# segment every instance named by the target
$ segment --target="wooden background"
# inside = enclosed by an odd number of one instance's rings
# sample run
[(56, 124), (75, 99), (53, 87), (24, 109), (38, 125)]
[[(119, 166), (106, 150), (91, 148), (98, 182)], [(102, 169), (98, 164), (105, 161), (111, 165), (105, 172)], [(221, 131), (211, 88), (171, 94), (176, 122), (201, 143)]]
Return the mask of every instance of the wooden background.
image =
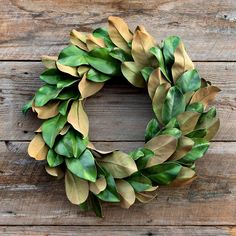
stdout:
[[(165, 0), (108, 0), (91, 1), (85, 0), (0, 0), (0, 169), (0, 235), (79, 235), (121, 235), (178, 235), (210, 235), (215, 236), (236, 235), (236, 94), (236, 0), (181, 0), (177, 1)], [(126, 19), (132, 29), (138, 24), (143, 24), (159, 41), (169, 35), (178, 35), (182, 37), (189, 53), (203, 77), (211, 81), (222, 89), (216, 103), (221, 120), (221, 129), (215, 138), (207, 155), (197, 163), (199, 177), (190, 186), (178, 188), (161, 188), (157, 199), (146, 205), (136, 204), (127, 211), (111, 204), (104, 204), (104, 219), (95, 218), (93, 213), (81, 213), (77, 206), (70, 204), (65, 196), (63, 183), (46, 175), (42, 163), (30, 159), (26, 152), (28, 141), (33, 137), (33, 131), (39, 124), (38, 120), (31, 114), (25, 117), (21, 114), (21, 107), (41, 84), (38, 78), (43, 69), (39, 59), (42, 54), (54, 55), (68, 43), (69, 32), (73, 27), (87, 32), (101, 25), (105, 26), (108, 15), (117, 15)], [(142, 144), (145, 125), (152, 116), (149, 99), (142, 90), (135, 89), (125, 83), (108, 84), (100, 93), (87, 101), (87, 109), (91, 123), (91, 139), (101, 148), (115, 147), (127, 151)]]

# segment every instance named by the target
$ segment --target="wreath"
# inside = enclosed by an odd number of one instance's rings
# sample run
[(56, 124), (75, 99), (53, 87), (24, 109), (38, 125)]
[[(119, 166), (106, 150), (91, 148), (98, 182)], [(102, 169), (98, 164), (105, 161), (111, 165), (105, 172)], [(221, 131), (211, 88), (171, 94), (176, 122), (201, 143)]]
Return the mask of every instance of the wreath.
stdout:
[[(101, 201), (119, 203), (121, 207), (128, 208), (137, 200), (143, 203), (147, 202), (156, 197), (159, 185), (179, 186), (190, 182), (196, 177), (195, 170), (195, 161), (203, 156), (209, 147), (209, 142), (217, 133), (220, 123), (214, 107), (208, 108), (208, 104), (214, 100), (216, 95), (220, 90), (201, 77), (187, 53), (181, 39), (176, 36), (171, 36), (165, 39), (161, 44), (157, 44), (154, 38), (147, 32), (143, 26), (138, 26), (132, 34), (125, 22), (120, 17), (109, 16), (108, 21), (108, 30), (100, 27), (89, 34), (72, 30), (70, 37), (71, 44), (62, 50), (57, 57), (43, 56), (42, 61), (46, 68), (39, 78), (45, 83), (35, 94), (31, 101), (23, 107), (24, 114), (31, 108), (43, 122), (40, 128), (35, 131), (36, 135), (30, 143), (28, 149), (29, 155), (37, 160), (45, 160), (47, 173), (58, 178), (64, 178), (66, 194), (71, 203), (79, 205), (82, 210), (93, 210), (97, 216), (102, 216)], [(146, 88), (151, 101), (155, 117), (149, 121), (145, 129), (145, 145), (129, 153), (118, 150), (106, 152), (96, 149), (89, 139), (89, 122), (84, 107), (85, 100), (100, 90), (108, 80), (120, 80), (123, 76), (134, 86), (140, 88)]]

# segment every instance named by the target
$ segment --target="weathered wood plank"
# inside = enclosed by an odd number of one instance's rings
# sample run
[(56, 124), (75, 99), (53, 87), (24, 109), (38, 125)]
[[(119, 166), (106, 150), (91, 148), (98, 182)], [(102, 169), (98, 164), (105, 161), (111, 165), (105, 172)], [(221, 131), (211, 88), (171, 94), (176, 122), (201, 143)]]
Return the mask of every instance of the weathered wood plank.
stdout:
[[(62, 181), (57, 181), (45, 174), (42, 162), (37, 162), (27, 157), (26, 150), (27, 143), (17, 142), (0, 142), (0, 196), (1, 200), (0, 215), (0, 225), (7, 225), (103, 225), (204, 225), (235, 225), (236, 219), (236, 167), (235, 163), (236, 157), (235, 142), (217, 142), (213, 143), (207, 155), (197, 163), (197, 169), (199, 177), (189, 186), (178, 188), (161, 188), (157, 198), (148, 204), (141, 204), (137, 203), (128, 210), (121, 209), (117, 206), (110, 204), (104, 204), (104, 211), (105, 219), (100, 219), (96, 218), (93, 213), (81, 213), (77, 206), (70, 204), (66, 198)], [(142, 144), (141, 143), (127, 142), (106, 142), (96, 144), (102, 148), (121, 148), (127, 151)]]
[[(137, 89), (123, 82), (114, 82), (110, 83), (98, 94), (87, 100), (86, 110), (88, 111), (90, 122), (90, 135), (92, 140), (114, 141), (123, 140), (128, 140), (132, 141), (143, 140), (143, 136), (146, 124), (153, 116), (152, 114), (150, 100), (143, 90)], [(24, 103), (30, 99), (36, 89), (42, 84), (37, 78), (43, 70), (42, 65), (38, 62), (2, 62), (0, 65), (0, 129), (0, 140), (27, 140), (32, 139), (33, 131), (38, 128), (40, 122), (31, 114), (25, 116), (21, 113), (21, 109)], [(202, 76), (221, 88), (222, 90), (217, 99), (216, 104), (221, 120), (221, 128), (215, 140), (236, 140), (236, 115), (235, 104), (236, 98), (235, 94), (236, 82), (236, 63), (224, 63), (214, 62), (208, 63), (204, 62), (200, 62), (196, 64)]]
[(8, 236), (16, 236), (14, 235), (23, 236), (46, 236), (44, 235), (53, 236), (63, 235), (66, 236), (79, 236), (77, 235), (90, 236), (95, 234), (98, 236), (111, 236), (109, 235), (118, 236), (129, 236), (133, 235), (138, 236), (165, 236), (169, 235), (182, 236), (201, 236), (205, 235), (210, 236), (234, 236), (235, 228), (227, 227), (206, 227), (194, 226), (190, 227), (182, 226), (168, 226), (170, 227), (156, 226), (108, 226), (48, 226), (2, 226), (0, 229), (0, 234)]
[(197, 1), (193, 0), (183, 1), (151, 0), (147, 2), (142, 0), (132, 1), (123, 0), (119, 1), (107, 0), (109, 1), (75, 1), (49, 0), (46, 5), (44, 0), (33, 1), (7, 0), (0, 0), (0, 29), (1, 33), (0, 42), (0, 60), (17, 60), (22, 59), (26, 60), (39, 59), (42, 54), (54, 54), (68, 43), (68, 37), (69, 33), (72, 28), (77, 28), (83, 31), (92, 31), (94, 28), (106, 25), (106, 20), (109, 15), (118, 15), (126, 19), (133, 30), (137, 24), (144, 25), (159, 41), (170, 35), (178, 35), (182, 37), (188, 48), (191, 56), (195, 60), (226, 60), (230, 61), (235, 60), (236, 29), (235, 16), (236, 1), (232, 0), (218, 1)]

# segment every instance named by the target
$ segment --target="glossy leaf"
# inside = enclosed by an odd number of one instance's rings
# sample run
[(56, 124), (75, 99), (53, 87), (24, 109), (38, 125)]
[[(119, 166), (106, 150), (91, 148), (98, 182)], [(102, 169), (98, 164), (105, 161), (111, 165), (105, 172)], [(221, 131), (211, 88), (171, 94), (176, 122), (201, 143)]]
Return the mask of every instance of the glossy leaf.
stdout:
[(114, 48), (115, 46), (111, 40), (108, 33), (106, 29), (102, 28), (98, 28), (94, 30), (93, 33), (93, 34), (95, 37), (103, 39), (105, 43), (108, 48)]
[(97, 172), (95, 164), (94, 158), (91, 152), (87, 149), (81, 154), (79, 158), (74, 158), (66, 159), (66, 165), (69, 170), (75, 175), (83, 179), (93, 182), (95, 182), (97, 177)]
[(157, 184), (162, 185), (167, 185), (171, 183), (178, 175), (182, 167), (180, 164), (176, 163), (165, 163), (157, 165), (156, 165), (149, 168), (143, 170), (144, 175), (150, 179)]
[(132, 60), (132, 56), (121, 49), (119, 48), (115, 48), (108, 54), (112, 57), (122, 62), (125, 61), (130, 61)]
[(73, 157), (78, 158), (83, 153), (86, 148), (88, 140), (82, 138), (80, 134), (75, 131), (71, 129), (56, 143), (56, 144), (54, 149), (57, 154), (68, 157), (69, 158)]
[(165, 124), (169, 122), (172, 118), (185, 111), (185, 103), (183, 95), (179, 90), (177, 87), (171, 87), (168, 91), (166, 96), (165, 99), (162, 110), (162, 119)]
[(99, 83), (102, 84), (102, 83), (111, 79), (111, 77), (107, 75), (93, 69), (90, 69), (87, 74), (87, 80), (94, 82), (96, 82), (98, 85), (99, 87)]
[(173, 136), (177, 138), (179, 138), (182, 134), (182, 133), (179, 129), (175, 128), (166, 128), (168, 129), (164, 129), (161, 133), (163, 135), (168, 135)]
[(64, 158), (56, 153), (54, 150), (50, 149), (47, 154), (47, 162), (50, 167), (54, 167), (58, 166), (64, 162)]
[(152, 119), (151, 119), (147, 125), (145, 133), (145, 142), (149, 141), (151, 139), (159, 133), (160, 129), (160, 127), (158, 121), (154, 118)]
[(202, 113), (204, 110), (204, 105), (201, 103), (197, 102), (195, 103), (190, 104), (186, 107), (186, 111), (197, 112)]
[(195, 91), (200, 88), (201, 84), (201, 79), (196, 69), (195, 69), (184, 72), (179, 78), (178, 78), (175, 84), (175, 86), (179, 88), (179, 89), (182, 93), (186, 93), (191, 91)]
[(87, 65), (88, 63), (86, 59), (86, 57), (87, 53), (76, 46), (74, 45), (70, 45), (61, 51), (59, 55), (58, 62), (63, 65), (70, 66), (74, 66)]
[(61, 116), (63, 115), (59, 114), (58, 115), (45, 121), (44, 122), (42, 125), (42, 135), (44, 140), (49, 147), (52, 148), (54, 144), (55, 140), (57, 136), (60, 132), (66, 123), (67, 122), (66, 117), (67, 116)]
[(154, 68), (152, 67), (144, 67), (141, 71), (141, 73), (145, 81), (147, 82), (151, 73), (153, 72)]

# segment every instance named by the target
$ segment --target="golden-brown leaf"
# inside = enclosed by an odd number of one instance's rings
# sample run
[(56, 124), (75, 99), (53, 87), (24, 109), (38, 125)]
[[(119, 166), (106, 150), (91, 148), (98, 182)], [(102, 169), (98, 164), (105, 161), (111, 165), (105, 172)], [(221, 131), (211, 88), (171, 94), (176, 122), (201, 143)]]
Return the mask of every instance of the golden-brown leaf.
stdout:
[(86, 35), (84, 32), (79, 32), (74, 29), (73, 29), (70, 34), (70, 41), (72, 44), (77, 46), (83, 50), (88, 51), (88, 49), (86, 43), (87, 36)]
[(132, 56), (134, 59), (135, 63), (142, 65), (143, 67), (148, 66), (152, 66), (153, 62), (157, 60), (154, 60), (155, 57), (150, 53), (150, 49), (155, 46), (156, 46), (156, 44), (152, 36), (151, 36), (147, 33), (137, 30), (134, 34), (133, 40), (132, 43), (132, 48), (131, 52)]
[(142, 192), (136, 193), (136, 197), (140, 202), (145, 203), (149, 202), (154, 199), (157, 195), (158, 189), (157, 191), (158, 185), (157, 187), (153, 187), (149, 190), (147, 190)]
[(33, 103), (32, 107), (35, 112), (37, 112), (37, 117), (40, 119), (47, 119), (51, 118), (55, 116), (59, 113), (58, 110), (58, 108), (59, 102), (51, 102), (41, 107), (36, 107)]
[(171, 186), (176, 187), (185, 185), (191, 183), (196, 177), (195, 171), (190, 168), (186, 167), (182, 167), (182, 168), (179, 173), (177, 177), (170, 185)]
[(130, 207), (130, 206), (134, 204), (135, 200), (135, 193), (133, 188), (127, 181), (123, 180), (116, 180), (117, 193), (118, 192), (120, 194), (121, 198), (120, 205), (122, 208), (126, 208), (126, 209)]
[(194, 130), (195, 127), (197, 123), (200, 116), (200, 113), (196, 112), (186, 111), (177, 116), (176, 118), (180, 127), (181, 132), (182, 130), (183, 135), (187, 134)]
[(86, 74), (84, 74), (82, 79), (81, 80), (78, 85), (79, 90), (82, 98), (86, 98), (93, 95), (99, 91), (100, 90), (101, 90), (104, 85), (104, 83), (99, 83), (87, 80), (86, 78)]
[(57, 179), (60, 179), (64, 177), (64, 173), (60, 167), (59, 166), (57, 167), (49, 167), (47, 164), (45, 167), (46, 172), (50, 175), (54, 177), (57, 177)]
[(41, 58), (41, 60), (45, 67), (49, 69), (52, 68), (56, 68), (56, 60), (59, 59), (55, 56), (51, 56), (43, 55)]
[(123, 62), (121, 66), (121, 70), (124, 76), (130, 83), (136, 87), (140, 88), (144, 88), (146, 85), (146, 83), (142, 76), (140, 72), (142, 68), (139, 65), (134, 62)]
[(162, 110), (165, 99), (168, 91), (171, 86), (169, 83), (164, 83), (157, 87), (157, 88), (153, 97), (152, 102), (152, 107), (155, 114), (158, 120), (161, 124), (163, 123), (162, 118)]
[(151, 99), (153, 99), (155, 92), (158, 86), (164, 83), (168, 83), (164, 79), (161, 72), (160, 68), (159, 67), (152, 71), (152, 72), (149, 77), (148, 82), (148, 92)]
[(70, 128), (70, 124), (69, 126), (68, 124), (64, 126), (62, 130), (61, 130), (59, 134), (61, 135), (65, 135), (69, 129)]
[(102, 38), (98, 38), (94, 36), (92, 35), (94, 34), (88, 34), (87, 37), (86, 44), (89, 51), (90, 51), (96, 48), (104, 48), (105, 46), (104, 40)]
[(110, 37), (112, 41), (117, 47), (122, 49), (128, 53), (130, 53), (130, 49), (128, 45), (128, 43), (132, 41), (133, 36), (128, 27), (128, 26), (124, 20), (118, 17), (112, 16), (111, 15), (108, 19), (109, 26), (108, 27), (108, 32)]
[(192, 148), (194, 144), (194, 141), (190, 138), (183, 136), (181, 136), (178, 141), (178, 145), (176, 150), (170, 158), (170, 160), (178, 160), (180, 159), (189, 152)]
[(205, 107), (210, 103), (215, 100), (215, 98), (218, 92), (220, 92), (220, 89), (218, 87), (214, 86), (207, 86), (209, 87), (205, 87), (201, 88), (195, 92), (191, 99), (190, 104), (198, 102), (202, 103)]
[(155, 156), (149, 159), (147, 163), (146, 167), (150, 167), (155, 165), (160, 164), (166, 161), (176, 150), (177, 144), (177, 140), (175, 137), (168, 135), (160, 135), (158, 136), (157, 136), (148, 141), (144, 146), (144, 147), (149, 149), (153, 151), (155, 154)]
[(73, 128), (80, 132), (84, 137), (87, 137), (88, 135), (89, 127), (89, 123), (87, 115), (84, 110), (83, 107), (82, 101), (80, 100), (76, 101), (75, 100), (72, 104), (67, 118), (69, 124), (70, 123), (73, 127)]
[(47, 155), (48, 149), (48, 148), (43, 139), (41, 134), (39, 133), (35, 135), (35, 136), (30, 143), (28, 147), (28, 152), (29, 156), (30, 156), (36, 159), (37, 160), (45, 160)]
[(104, 155), (104, 157), (100, 159), (97, 160), (101, 166), (105, 168), (114, 178), (118, 178), (118, 179), (127, 177), (137, 171), (137, 167), (135, 161), (127, 154), (121, 151), (115, 151), (110, 154)]
[(81, 77), (82, 78), (85, 73), (89, 71), (90, 67), (86, 66), (82, 66), (84, 65), (80, 66), (77, 68), (77, 72), (80, 78)]
[(105, 189), (107, 185), (106, 180), (104, 176), (103, 176), (99, 178), (98, 178), (95, 183), (91, 182), (89, 183), (90, 189), (90, 191), (97, 195), (98, 194), (102, 191), (105, 190)]
[(72, 203), (78, 205), (83, 203), (87, 200), (89, 193), (89, 186), (88, 181), (82, 179), (74, 175), (69, 171), (67, 170), (65, 177), (65, 188), (67, 197), (70, 201)]
[(185, 50), (185, 48), (182, 42), (180, 42), (174, 53), (174, 63), (172, 66), (171, 71), (172, 69), (172, 74), (174, 82), (178, 79), (180, 75), (182, 75), (185, 71), (194, 69), (194, 65), (190, 58)]
[(62, 72), (69, 74), (76, 77), (79, 77), (77, 73), (77, 71), (76, 67), (67, 66), (63, 65), (57, 61), (56, 64), (56, 65), (59, 71), (60, 70)]

